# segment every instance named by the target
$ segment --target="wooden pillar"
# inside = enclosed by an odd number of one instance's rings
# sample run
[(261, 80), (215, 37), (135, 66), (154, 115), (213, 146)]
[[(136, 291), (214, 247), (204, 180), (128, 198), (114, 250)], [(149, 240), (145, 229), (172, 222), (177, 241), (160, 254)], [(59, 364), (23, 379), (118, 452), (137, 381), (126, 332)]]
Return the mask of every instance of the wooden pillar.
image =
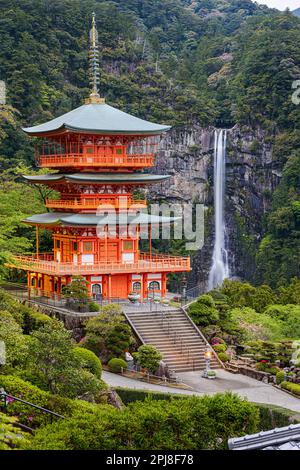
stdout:
[(147, 274), (143, 274), (142, 281), (143, 279), (143, 296), (146, 300), (147, 298)]
[(110, 298), (111, 298), (111, 277), (110, 273), (107, 277), (107, 297)]
[(152, 254), (152, 236), (151, 229), (151, 225), (150, 223), (148, 227), (148, 231), (149, 247), (149, 254), (151, 260)]
[(27, 278), (28, 294), (28, 300), (30, 300), (31, 292), (31, 274), (29, 271), (27, 274)]
[(140, 231), (140, 227), (138, 224), (136, 231), (135, 249), (135, 262), (138, 262), (139, 260), (139, 243)]
[(58, 283), (57, 294), (61, 295), (61, 286), (62, 282), (61, 281), (61, 277), (58, 277)]
[(161, 293), (162, 297), (165, 297), (166, 295), (166, 290), (167, 292), (166, 285), (167, 277), (166, 273), (162, 273), (161, 288)]
[(107, 264), (108, 260), (108, 225), (106, 225), (104, 231), (105, 229), (105, 261)]
[(36, 226), (36, 256), (38, 260), (39, 257), (39, 229), (37, 224)]

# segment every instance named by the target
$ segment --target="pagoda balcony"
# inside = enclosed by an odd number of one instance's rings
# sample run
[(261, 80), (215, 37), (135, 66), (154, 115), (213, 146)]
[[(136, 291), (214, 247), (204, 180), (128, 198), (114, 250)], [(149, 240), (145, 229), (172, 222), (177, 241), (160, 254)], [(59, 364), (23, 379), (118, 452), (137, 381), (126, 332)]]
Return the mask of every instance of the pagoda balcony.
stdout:
[(123, 210), (127, 210), (131, 208), (138, 210), (147, 208), (147, 201), (144, 199), (139, 200), (133, 199), (129, 197), (117, 197), (113, 198), (107, 197), (85, 196), (78, 196), (80, 197), (64, 198), (57, 200), (52, 200), (46, 199), (46, 207), (53, 209), (81, 210), (92, 210), (96, 211), (97, 209), (122, 211)]
[(86, 263), (80, 264), (60, 262), (53, 260), (53, 253), (47, 253), (38, 255), (30, 255), (14, 256), (14, 260), (11, 261), (6, 265), (27, 271), (59, 276), (72, 275), (107, 274), (138, 273), (184, 272), (191, 271), (190, 257), (183, 257), (155, 254), (151, 255), (147, 253), (140, 253), (140, 259), (132, 263), (122, 263), (115, 261), (104, 261), (93, 263)]
[(154, 166), (154, 154), (129, 154), (117, 155), (119, 154), (108, 155), (104, 153), (103, 154), (99, 153), (92, 154), (78, 154), (74, 153), (54, 154), (36, 154), (36, 160), (39, 167), (45, 168), (117, 168), (140, 169)]

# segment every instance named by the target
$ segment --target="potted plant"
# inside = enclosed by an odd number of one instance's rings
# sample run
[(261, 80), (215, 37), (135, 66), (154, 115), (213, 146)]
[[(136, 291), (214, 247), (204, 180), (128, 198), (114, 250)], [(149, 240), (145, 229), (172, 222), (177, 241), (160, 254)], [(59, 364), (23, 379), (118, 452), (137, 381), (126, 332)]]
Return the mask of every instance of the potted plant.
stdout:
[(139, 293), (132, 291), (134, 292), (129, 293), (128, 296), (128, 300), (133, 303), (138, 303), (138, 302), (140, 299), (140, 294), (137, 294)]

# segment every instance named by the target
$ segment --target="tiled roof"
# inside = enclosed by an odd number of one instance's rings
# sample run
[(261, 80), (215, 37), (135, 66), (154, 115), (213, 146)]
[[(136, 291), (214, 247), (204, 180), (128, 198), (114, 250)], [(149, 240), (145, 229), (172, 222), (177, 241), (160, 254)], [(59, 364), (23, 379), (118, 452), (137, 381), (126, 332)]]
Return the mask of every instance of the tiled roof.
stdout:
[(36, 126), (22, 129), (29, 135), (41, 135), (65, 129), (73, 131), (77, 131), (90, 132), (108, 135), (115, 134), (140, 135), (153, 135), (160, 134), (170, 129), (170, 126), (153, 123), (141, 119), (126, 113), (106, 104), (85, 104), (59, 117), (45, 123)]
[(180, 217), (168, 217), (151, 215), (146, 213), (132, 214), (114, 214), (100, 215), (81, 213), (78, 214), (61, 212), (55, 212), (51, 213), (36, 214), (22, 221), (34, 225), (56, 225), (60, 224), (64, 226), (93, 226), (115, 225), (124, 225), (129, 224), (133, 225), (142, 224), (160, 224), (172, 222), (180, 219)]
[(24, 175), (23, 178), (32, 183), (48, 183), (58, 181), (64, 181), (78, 183), (99, 183), (103, 184), (107, 183), (109, 184), (130, 183), (143, 184), (160, 182), (171, 177), (168, 175), (159, 175), (143, 173), (83, 173), (67, 174), (48, 174), (29, 176)]
[(228, 444), (230, 450), (300, 450), (300, 424), (297, 424), (275, 429), (241, 437), (229, 439)]

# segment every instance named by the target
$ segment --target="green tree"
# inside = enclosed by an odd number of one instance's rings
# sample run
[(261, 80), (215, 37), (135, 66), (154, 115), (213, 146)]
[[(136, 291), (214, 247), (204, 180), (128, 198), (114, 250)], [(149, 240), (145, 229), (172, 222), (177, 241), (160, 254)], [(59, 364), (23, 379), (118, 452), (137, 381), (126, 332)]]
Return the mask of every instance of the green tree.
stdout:
[(202, 326), (206, 326), (217, 323), (219, 319), (219, 313), (217, 308), (216, 308), (214, 299), (209, 295), (205, 294), (198, 298), (197, 301), (190, 305), (189, 310), (189, 314), (193, 320), (196, 324)]
[(162, 355), (154, 346), (150, 345), (143, 345), (139, 347), (137, 355), (137, 361), (139, 365), (143, 368), (147, 369), (150, 372), (154, 373), (156, 372), (158, 368), (163, 356)]

